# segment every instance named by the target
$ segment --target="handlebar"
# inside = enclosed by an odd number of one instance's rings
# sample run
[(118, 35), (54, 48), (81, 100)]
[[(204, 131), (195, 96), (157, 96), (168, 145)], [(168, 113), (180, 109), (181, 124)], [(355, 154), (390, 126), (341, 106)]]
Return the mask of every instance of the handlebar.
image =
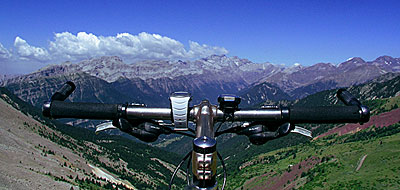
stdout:
[(52, 95), (51, 100), (52, 101), (56, 100), (60, 101), (64, 101), (76, 88), (75, 84), (70, 81), (69, 81), (65, 83), (57, 92)]
[(364, 118), (360, 112), (360, 108), (356, 106), (321, 106), (317, 107), (295, 107), (291, 108), (290, 113), (290, 122), (297, 123), (346, 123), (364, 122)]
[[(337, 93), (338, 98), (344, 102), (347, 106), (329, 106), (307, 107), (298, 107), (286, 108), (274, 107), (266, 109), (250, 110), (240, 110), (233, 113), (235, 121), (253, 121), (303, 123), (323, 123), (364, 122), (369, 121), (369, 109), (361, 104), (357, 99), (344, 89), (340, 89)], [(68, 118), (91, 119), (111, 120), (120, 118), (133, 119), (144, 119), (167, 120), (172, 120), (172, 110), (169, 108), (154, 108), (140, 107), (133, 105), (93, 103), (62, 102), (75, 90), (75, 85), (69, 81), (52, 96), (50, 100), (43, 105), (43, 112), (44, 116), (55, 118)], [(215, 109), (214, 119), (218, 121), (223, 120), (225, 115), (221, 109)], [(188, 116), (188, 120), (192, 121), (196, 119), (196, 110), (190, 107)]]
[[(359, 106), (321, 106), (317, 107), (299, 107), (250, 110), (242, 110), (234, 112), (234, 121), (252, 121), (306, 123), (340, 123), (347, 122), (351, 123), (358, 122), (364, 122), (368, 119), (367, 114), (360, 110)], [(121, 104), (86, 103), (56, 101), (48, 103), (43, 106), (43, 114), (48, 117), (55, 118), (68, 118), (89, 119), (112, 120), (121, 117), (128, 119), (144, 119), (167, 120), (171, 120), (171, 108), (156, 108), (138, 107)], [(220, 122), (224, 116), (224, 111), (217, 109), (215, 119)], [(194, 109), (190, 109), (189, 120), (193, 121), (195, 117)]]
[(349, 106), (353, 105), (354, 106), (360, 106), (362, 105), (360, 101), (358, 100), (352, 95), (347, 91), (344, 89), (339, 89), (337, 93), (337, 97), (346, 105)]
[(91, 103), (87, 103), (65, 102), (56, 100), (49, 104), (45, 104), (43, 110), (44, 115), (49, 117), (56, 118), (67, 118), (90, 119), (98, 119), (107, 120), (114, 119), (118, 117), (119, 109), (119, 104), (113, 104)]

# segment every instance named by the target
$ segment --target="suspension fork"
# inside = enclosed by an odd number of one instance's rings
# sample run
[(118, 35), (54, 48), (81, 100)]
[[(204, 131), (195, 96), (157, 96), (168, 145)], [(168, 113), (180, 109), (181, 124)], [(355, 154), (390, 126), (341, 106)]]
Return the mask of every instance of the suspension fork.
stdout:
[(210, 104), (209, 100), (203, 100), (199, 105), (194, 107), (196, 115), (195, 114), (196, 122), (196, 137), (193, 141), (192, 162), (193, 183), (196, 189), (207, 190), (214, 190), (218, 189), (216, 177), (217, 161), (216, 141), (213, 127), (214, 125), (214, 118), (216, 117), (217, 107)]

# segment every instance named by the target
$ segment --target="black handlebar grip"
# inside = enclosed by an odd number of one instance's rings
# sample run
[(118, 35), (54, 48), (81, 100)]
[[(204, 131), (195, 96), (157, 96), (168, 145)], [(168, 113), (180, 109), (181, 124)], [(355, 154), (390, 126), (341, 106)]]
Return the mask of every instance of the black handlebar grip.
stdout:
[(63, 101), (74, 91), (76, 87), (74, 83), (70, 81), (68, 81), (57, 91), (53, 94), (50, 101), (55, 101), (53, 100), (59, 101)]
[(116, 119), (119, 113), (118, 108), (118, 104), (114, 104), (92, 103), (78, 103), (70, 102), (56, 101), (52, 101), (50, 108), (50, 117), (55, 118), (69, 118), (90, 119), (94, 119), (109, 120)]
[(318, 107), (292, 107), (290, 110), (290, 122), (297, 123), (355, 123), (363, 121), (361, 114), (360, 108), (357, 106), (322, 106)]
[(344, 89), (339, 89), (337, 93), (337, 96), (345, 105), (350, 106), (361, 106), (361, 102), (360, 102), (350, 93), (346, 90)]

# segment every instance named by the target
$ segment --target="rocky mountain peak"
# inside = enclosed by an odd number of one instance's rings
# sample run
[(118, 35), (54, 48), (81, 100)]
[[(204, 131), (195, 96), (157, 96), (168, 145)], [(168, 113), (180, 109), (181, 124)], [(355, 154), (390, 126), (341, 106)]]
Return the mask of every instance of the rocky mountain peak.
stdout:
[(382, 64), (391, 65), (400, 63), (400, 60), (392, 57), (390, 56), (381, 56), (379, 57), (372, 62), (374, 62)]
[(359, 57), (352, 57), (354, 58), (349, 58), (348, 60), (344, 62), (339, 64), (338, 67), (341, 70), (347, 71), (363, 65), (367, 63), (361, 58)]
[(353, 57), (348, 59), (347, 58), (346, 62), (355, 62), (353, 63), (358, 62), (365, 62), (362, 58), (358, 57)]
[(304, 67), (304, 66), (299, 63), (296, 63), (291, 66), (289, 67), (283, 67), (283, 71), (281, 72), (286, 73), (290, 73), (288, 74), (293, 73), (299, 71), (305, 68)]
[(373, 61), (372, 60), (372, 64), (388, 72), (400, 72), (400, 58), (395, 58), (388, 56), (383, 56), (379, 57)]
[(309, 67), (308, 68), (308, 69), (317, 70), (327, 70), (336, 68), (336, 66), (331, 63), (318, 63)]
[(375, 61), (389, 61), (394, 59), (394, 58), (390, 56), (384, 55), (385, 56), (381, 56), (375, 59)]

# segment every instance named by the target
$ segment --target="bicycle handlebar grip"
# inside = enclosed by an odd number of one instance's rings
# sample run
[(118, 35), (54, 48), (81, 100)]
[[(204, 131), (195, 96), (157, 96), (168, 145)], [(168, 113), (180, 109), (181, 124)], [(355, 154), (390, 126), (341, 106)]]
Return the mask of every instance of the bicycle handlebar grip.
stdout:
[(361, 106), (361, 102), (360, 102), (350, 93), (346, 90), (344, 89), (339, 89), (337, 93), (337, 96), (345, 105), (350, 106)]
[(58, 100), (59, 101), (63, 101), (74, 91), (76, 87), (74, 83), (70, 81), (68, 81), (57, 91), (53, 94), (50, 101)]
[(355, 123), (363, 121), (361, 114), (360, 108), (357, 106), (320, 106), (318, 107), (292, 107), (290, 110), (290, 122), (297, 123), (347, 123), (345, 122), (351, 123)]
[(78, 103), (70, 102), (56, 101), (52, 101), (50, 108), (50, 117), (55, 118), (68, 118), (91, 119), (95, 119), (110, 120), (118, 118), (118, 104), (114, 104), (92, 103)]

